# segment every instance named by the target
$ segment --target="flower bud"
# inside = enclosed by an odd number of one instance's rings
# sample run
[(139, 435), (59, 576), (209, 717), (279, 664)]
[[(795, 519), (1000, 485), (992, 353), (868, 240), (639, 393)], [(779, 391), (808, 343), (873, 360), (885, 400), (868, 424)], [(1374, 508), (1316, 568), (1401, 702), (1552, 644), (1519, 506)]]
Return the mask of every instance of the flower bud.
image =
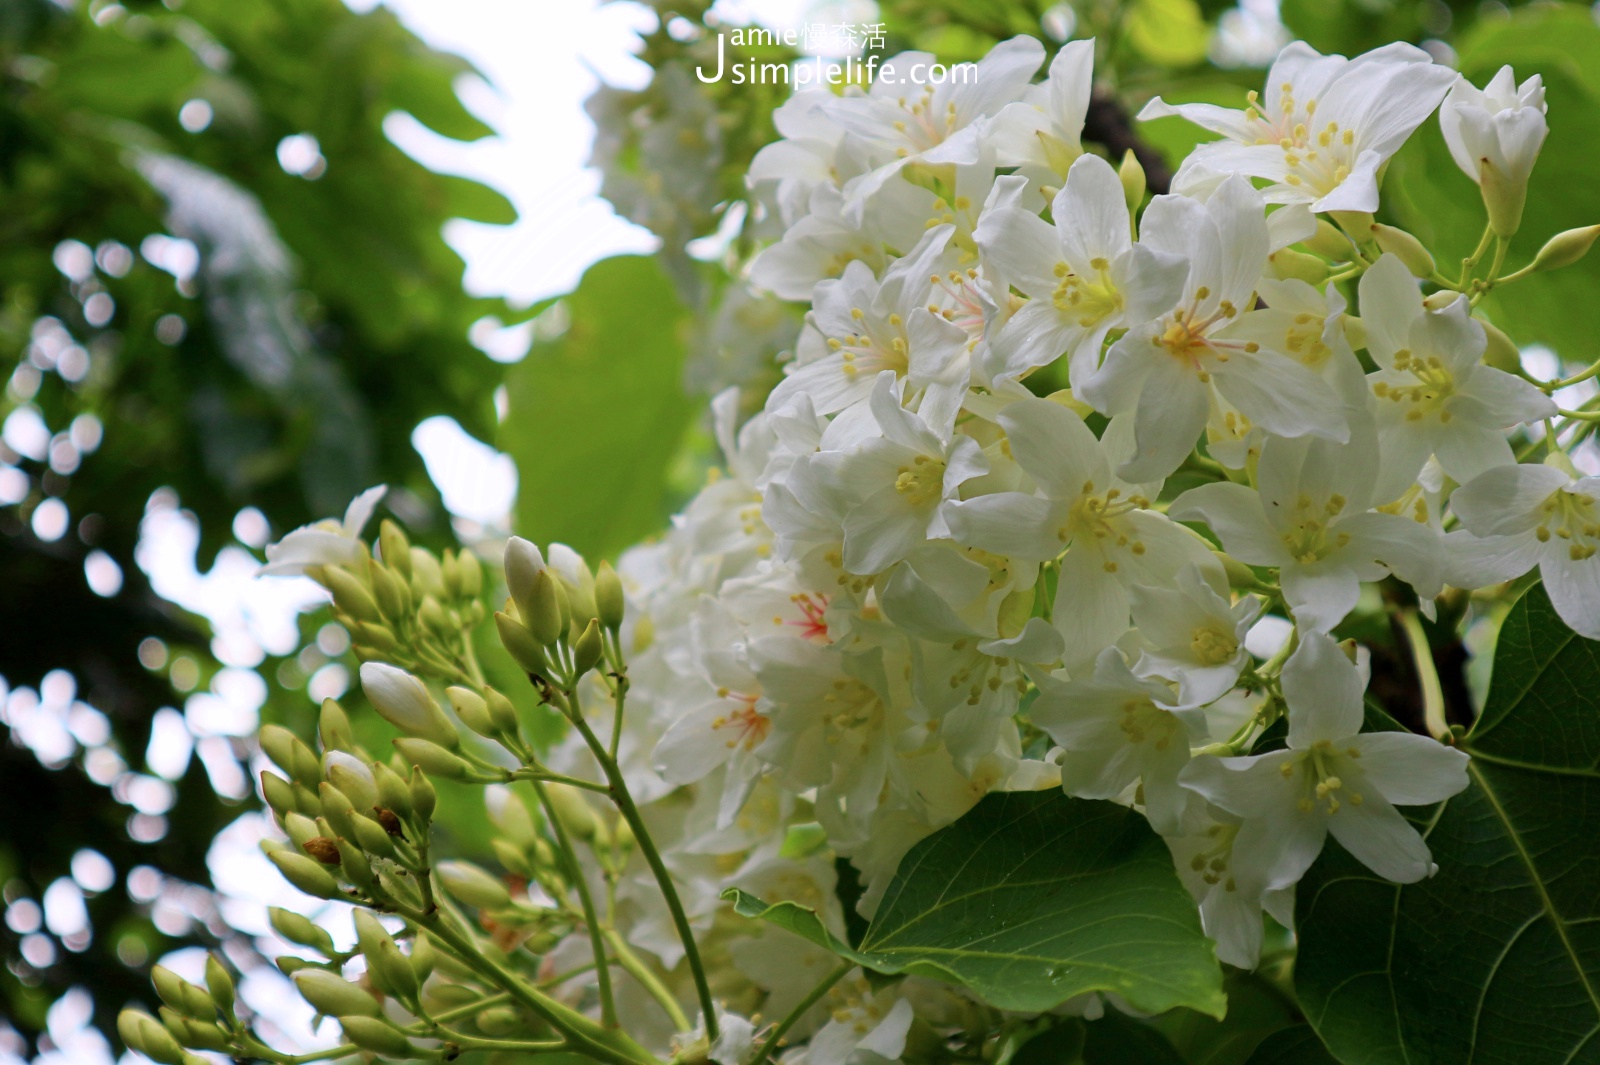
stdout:
[(392, 520), (384, 519), (380, 525), (379, 545), (383, 563), (403, 579), (409, 582), (412, 576), (411, 555), (411, 547), (404, 533)]
[[(354, 832), (354, 841), (364, 852), (385, 858), (394, 858), (396, 853), (390, 834), (377, 820), (358, 813), (351, 819)], [(389, 817), (395, 816), (390, 812)]]
[(468, 729), (481, 736), (493, 737), (498, 731), (490, 715), (487, 702), (483, 697), (469, 689), (459, 686), (452, 686), (446, 690), (446, 694), (457, 716)]
[(436, 864), (436, 871), (439, 878), (452, 894), (466, 904), (482, 910), (498, 910), (507, 908), (512, 904), (506, 885), (479, 867), (463, 861), (443, 861)]
[(1369, 335), (1367, 327), (1361, 318), (1347, 314), (1343, 316), (1342, 322), (1347, 343), (1355, 350), (1365, 349), (1368, 345)]
[(598, 825), (593, 809), (574, 788), (568, 785), (549, 783), (545, 785), (546, 795), (553, 810), (570, 836), (575, 839), (588, 840), (595, 836)]
[(1336, 262), (1347, 262), (1353, 259), (1354, 250), (1348, 237), (1329, 221), (1319, 217), (1314, 235), (1301, 243), (1310, 252)]
[[(392, 741), (396, 749), (405, 761), (443, 779), (464, 779), (471, 771), (471, 766), (464, 760), (442, 747), (428, 740), (412, 738), (399, 738)], [(415, 793), (412, 799), (415, 805)]]
[(1145, 172), (1133, 150), (1129, 149), (1125, 152), (1118, 169), (1118, 174), (1129, 210), (1136, 212), (1142, 203), (1147, 190), (1147, 180)]
[(591, 618), (582, 633), (575, 642), (573, 647), (574, 665), (574, 677), (580, 677), (598, 664), (602, 660), (604, 647), (597, 619)]
[(432, 820), (436, 805), (436, 792), (421, 766), (414, 763), (408, 786), (411, 803), (416, 816), (424, 825)]
[(152, 971), (152, 982), (161, 1001), (181, 1015), (210, 1020), (216, 1016), (217, 1005), (205, 990), (184, 980), (171, 970), (158, 964)]
[(409, 588), (389, 569), (376, 561), (368, 559), (368, 576), (373, 588), (374, 597), (384, 616), (392, 621), (399, 621), (409, 617), (413, 611), (412, 599)]
[(358, 1016), (381, 1017), (381, 1005), (370, 993), (332, 973), (319, 969), (308, 969), (294, 974), (292, 979), (301, 996), (320, 1014), (331, 1016)]
[(342, 792), (331, 784), (325, 782), (318, 787), (324, 817), (337, 835), (348, 839), (354, 836), (353, 818), (354, 808), (352, 801)]
[(507, 839), (496, 838), (491, 840), (491, 846), (499, 863), (511, 873), (528, 878), (532, 877), (533, 869), (524, 850)]
[(512, 1006), (497, 1006), (484, 1009), (476, 1015), (475, 1020), (477, 1027), (486, 1034), (492, 1036), (507, 1036), (517, 1032), (523, 1028), (523, 1021), (519, 1012)]
[(356, 809), (365, 810), (378, 803), (378, 792), (373, 772), (367, 764), (347, 753), (339, 751), (330, 751), (324, 755), (323, 766), (328, 782), (345, 794)]
[(382, 613), (371, 591), (356, 576), (341, 568), (330, 566), (323, 569), (321, 581), (332, 595), (335, 607), (344, 614), (358, 622), (381, 624)]
[(376, 805), (402, 819), (409, 818), (413, 812), (409, 790), (405, 781), (389, 766), (381, 762), (373, 762), (371, 768), (376, 785), (378, 796)]
[(231, 1016), (234, 1010), (235, 994), (234, 984), (231, 976), (215, 955), (208, 955), (205, 970), (206, 985), (217, 1008), (226, 1016)]
[(1573, 264), (1584, 258), (1600, 233), (1600, 225), (1596, 225), (1563, 231), (1550, 238), (1535, 257), (1532, 267), (1536, 272), (1558, 269)]
[(1280, 278), (1301, 280), (1313, 285), (1318, 284), (1326, 278), (1329, 272), (1327, 263), (1323, 259), (1285, 247), (1269, 255), (1268, 260), (1270, 272)]
[(1484, 359), (1487, 365), (1504, 372), (1518, 374), (1522, 372), (1520, 352), (1515, 343), (1507, 334), (1492, 323), (1480, 318), (1476, 319), (1486, 332), (1487, 344)]
[(282, 777), (263, 769), (260, 774), (261, 788), (264, 800), (281, 822), (288, 814), (296, 810), (297, 806), (293, 789), (289, 782)]
[(626, 603), (624, 588), (619, 576), (609, 562), (602, 561), (595, 578), (595, 597), (598, 616), (602, 626), (614, 632), (620, 627), (624, 620)]
[(518, 733), (519, 723), (514, 705), (507, 697), (495, 689), (486, 687), (484, 694), (490, 719), (498, 732), (510, 736), (514, 736)]
[(458, 599), (476, 600), (481, 594), (483, 583), (483, 567), (478, 558), (464, 550), (456, 556), (456, 567), (458, 586), (455, 592)]
[(425, 739), (447, 749), (453, 749), (459, 744), (459, 737), (454, 727), (439, 708), (421, 681), (407, 672), (385, 663), (367, 662), (360, 667), (360, 678), (364, 690), (381, 716), (409, 736)]
[(365, 660), (392, 656), (400, 650), (400, 644), (394, 635), (386, 626), (362, 621), (357, 623), (352, 636), (358, 656)]
[(560, 583), (548, 569), (542, 569), (532, 576), (525, 598), (526, 604), (517, 600), (518, 611), (524, 624), (541, 645), (548, 647), (556, 643), (564, 631), (568, 616), (565, 593)]
[[(213, 1022), (186, 1018), (163, 1006), (160, 1011), (160, 1022), (181, 1046), (212, 1050), (226, 1050), (229, 1046), (229, 1039), (222, 1029)], [(188, 1065), (190, 1060), (202, 1061), (194, 1056), (185, 1054), (183, 1058), (184, 1065)]]
[(427, 981), (438, 961), (438, 952), (427, 934), (419, 931), (413, 939), (412, 949), (409, 961), (415, 973), (419, 987)]
[(336, 699), (328, 698), (323, 700), (319, 716), (318, 733), (324, 752), (337, 751), (353, 752), (356, 746), (348, 717)]
[(306, 894), (325, 899), (341, 897), (342, 893), (336, 880), (320, 862), (304, 855), (281, 850), (266, 852), (269, 858), (290, 884)]
[(540, 645), (532, 633), (523, 623), (503, 612), (495, 612), (495, 622), (502, 646), (524, 672), (543, 676), (549, 668)]
[(285, 976), (292, 976), (296, 973), (307, 969), (316, 967), (316, 963), (309, 960), (288, 954), (278, 956), (274, 963)]
[(317, 822), (306, 816), (297, 812), (292, 812), (282, 819), (282, 826), (291, 843), (301, 850), (308, 841), (318, 836), (325, 834)]
[(1371, 228), (1374, 239), (1381, 251), (1395, 255), (1414, 277), (1425, 278), (1432, 276), (1436, 269), (1435, 259), (1424, 245), (1413, 235), (1395, 227), (1374, 223)]
[(259, 742), (263, 752), (293, 780), (313, 789), (322, 777), (321, 767), (312, 751), (290, 731), (276, 724), (267, 724), (260, 729)]
[(508, 590), (523, 621), (531, 625), (534, 617), (546, 608), (539, 600), (539, 593), (535, 586), (537, 576), (547, 568), (542, 554), (537, 546), (523, 538), (514, 536), (508, 541), (504, 555), (504, 567)]
[(418, 1057), (417, 1053), (405, 1036), (383, 1020), (365, 1016), (342, 1016), (338, 1018), (346, 1040), (362, 1049), (388, 1057), (407, 1058)]
[(329, 933), (302, 915), (279, 907), (269, 907), (269, 922), (274, 931), (285, 940), (316, 951), (326, 956), (330, 956), (336, 951)]
[(1373, 222), (1373, 214), (1366, 212), (1335, 211), (1330, 213), (1340, 227), (1357, 243), (1364, 244), (1372, 239), (1371, 229)]
[(123, 1041), (129, 1048), (141, 1053), (162, 1065), (182, 1065), (183, 1050), (167, 1029), (153, 1017), (141, 1011), (126, 1008), (118, 1016), (118, 1031)]
[(585, 560), (576, 552), (563, 544), (553, 544), (551, 550), (551, 565), (558, 577), (558, 582), (566, 593), (569, 611), (567, 622), (569, 627), (581, 632), (588, 622), (598, 616), (594, 577)]
[(363, 893), (372, 894), (377, 884), (373, 870), (367, 857), (357, 845), (349, 840), (341, 838), (335, 841), (339, 856), (341, 870), (345, 879)]

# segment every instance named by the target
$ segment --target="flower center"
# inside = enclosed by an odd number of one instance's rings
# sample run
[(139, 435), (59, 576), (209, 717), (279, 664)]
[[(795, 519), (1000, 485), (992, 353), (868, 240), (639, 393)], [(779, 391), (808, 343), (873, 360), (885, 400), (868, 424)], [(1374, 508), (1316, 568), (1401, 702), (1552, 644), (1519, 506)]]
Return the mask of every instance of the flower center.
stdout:
[(1232, 876), (1226, 876), (1231, 859), (1231, 851), (1240, 826), (1227, 824), (1215, 824), (1204, 833), (1212, 842), (1208, 847), (1193, 856), (1189, 864), (1195, 872), (1200, 874), (1205, 883), (1214, 885), (1224, 881), (1225, 890), (1232, 891), (1237, 889)]
[[(1131, 537), (1118, 519), (1129, 512), (1149, 508), (1149, 500), (1139, 494), (1122, 499), (1120, 489), (1112, 488), (1098, 494), (1094, 482), (1085, 482), (1077, 499), (1069, 509), (1067, 520), (1057, 531), (1057, 540), (1070, 548), (1074, 544), (1089, 543), (1128, 549), (1135, 555), (1144, 555), (1146, 546), (1135, 537)], [(1116, 572), (1119, 564), (1108, 559), (1104, 564), (1107, 572)]]
[(1213, 626), (1204, 626), (1194, 630), (1190, 646), (1197, 659), (1204, 664), (1214, 666), (1230, 661), (1238, 650), (1238, 640), (1231, 634)]
[(1293, 187), (1307, 187), (1321, 195), (1329, 193), (1349, 177), (1354, 153), (1354, 130), (1341, 129), (1337, 122), (1330, 122), (1314, 134), (1302, 123), (1297, 123), (1288, 135), (1279, 139), (1287, 172), (1283, 181)]
[(1282, 541), (1293, 557), (1302, 564), (1308, 564), (1319, 560), (1347, 544), (1350, 538), (1348, 533), (1334, 533), (1330, 536), (1332, 520), (1342, 513), (1347, 504), (1346, 498), (1336, 492), (1319, 506), (1308, 494), (1302, 493), (1297, 501), (1292, 520), (1292, 530), (1281, 535)]
[(1129, 699), (1121, 708), (1120, 728), (1131, 744), (1142, 744), (1149, 740), (1156, 750), (1165, 750), (1171, 746), (1173, 739), (1182, 729), (1181, 724), (1173, 714), (1157, 706), (1148, 699)]
[(909, 368), (908, 343), (902, 319), (899, 314), (890, 314), (886, 320), (887, 330), (873, 328), (873, 324), (867, 322), (865, 312), (859, 308), (853, 308), (850, 315), (861, 331), (827, 339), (829, 348), (840, 355), (842, 373), (847, 379), (854, 380), (862, 372), (873, 378), (884, 369), (893, 369), (898, 376), (903, 376)]
[(1354, 747), (1341, 751), (1334, 751), (1331, 741), (1323, 740), (1281, 764), (1280, 773), (1286, 778), (1293, 776), (1298, 769), (1304, 768), (1305, 791), (1298, 803), (1299, 811), (1309, 814), (1321, 808), (1330, 816), (1338, 812), (1342, 805), (1341, 796), (1352, 805), (1359, 806), (1365, 799), (1361, 793), (1350, 790), (1336, 772), (1340, 758), (1358, 759), (1360, 751)]
[(1106, 317), (1121, 310), (1123, 305), (1123, 297), (1110, 278), (1108, 260), (1097, 256), (1090, 264), (1095, 273), (1093, 280), (1074, 273), (1065, 261), (1057, 263), (1053, 272), (1060, 280), (1052, 296), (1053, 304), (1063, 315), (1076, 318), (1080, 326), (1087, 328), (1095, 325)]
[(736, 707), (713, 721), (711, 726), (715, 731), (730, 727), (735, 734), (725, 742), (730, 750), (742, 745), (746, 750), (752, 750), (765, 740), (772, 727), (771, 719), (754, 708), (758, 697), (752, 694), (732, 692), (727, 689), (719, 689), (719, 695), (734, 702)]
[(1452, 373), (1437, 356), (1420, 357), (1412, 355), (1409, 350), (1403, 349), (1395, 353), (1393, 362), (1396, 370), (1409, 372), (1418, 382), (1414, 385), (1393, 385), (1380, 381), (1374, 385), (1374, 393), (1378, 398), (1409, 405), (1404, 418), (1410, 422), (1418, 422), (1429, 416), (1436, 416), (1442, 425), (1449, 423), (1453, 415), (1444, 405), (1455, 394), (1456, 382)]
[(923, 507), (942, 498), (944, 476), (946, 468), (945, 462), (925, 455), (917, 455), (910, 464), (899, 467), (895, 484), (896, 491), (902, 495), (911, 507)]
[(1595, 499), (1563, 488), (1549, 496), (1541, 508), (1542, 519), (1535, 533), (1540, 542), (1548, 542), (1552, 536), (1568, 542), (1569, 557), (1573, 561), (1582, 561), (1594, 556), (1600, 548), (1600, 522), (1597, 518)]

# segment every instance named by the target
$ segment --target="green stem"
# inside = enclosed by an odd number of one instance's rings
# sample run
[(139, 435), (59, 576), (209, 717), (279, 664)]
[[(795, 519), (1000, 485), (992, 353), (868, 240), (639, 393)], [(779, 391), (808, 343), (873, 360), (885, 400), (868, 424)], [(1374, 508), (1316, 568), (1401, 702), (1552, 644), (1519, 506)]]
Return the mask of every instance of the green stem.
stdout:
[(1478, 245), (1470, 257), (1463, 261), (1460, 281), (1453, 287), (1459, 290), (1464, 290), (1473, 269), (1486, 251), (1493, 236), (1493, 230), (1491, 226), (1486, 224)]
[(840, 966), (818, 983), (806, 997), (798, 1003), (773, 1031), (755, 1056), (750, 1060), (749, 1065), (761, 1065), (770, 1058), (784, 1035), (841, 979), (849, 972), (852, 967), (849, 963)]
[(609, 967), (603, 963), (606, 956), (602, 931), (590, 890), (569, 835), (557, 809), (550, 799), (542, 781), (533, 781), (532, 785), (553, 829), (558, 847), (566, 861), (568, 876), (579, 898), (593, 953), (597, 963), (596, 972), (603, 1024), (610, 1029), (617, 1026), (616, 1010)]
[(1444, 698), (1440, 681), (1426, 634), (1416, 609), (1409, 607), (1399, 612), (1399, 619), (1411, 648), (1414, 662), (1422, 688), (1424, 719), (1429, 732), (1435, 739), (1443, 741), (1450, 735), (1446, 720)]
[(1596, 361), (1583, 371), (1573, 376), (1539, 384), (1540, 389), (1548, 394), (1560, 389), (1588, 380), (1600, 374), (1600, 361)]
[(450, 949), (463, 963), (467, 964), (566, 1037), (574, 1050), (611, 1065), (657, 1065), (656, 1059), (621, 1031), (606, 1029), (589, 1018), (530, 986), (515, 972), (502, 963), (479, 950), (473, 942), (445, 924), (438, 910), (429, 915), (400, 908), (400, 915), (426, 929)]
[(674, 996), (649, 967), (637, 956), (615, 928), (608, 926), (604, 931), (606, 941), (619, 964), (640, 983), (663, 1008), (677, 1032), (688, 1032), (692, 1026)]
[(715, 1009), (708, 982), (692, 929), (671, 877), (634, 803), (618, 763), (608, 755), (607, 751), (579, 712), (574, 697), (571, 720), (598, 761), (611, 787), (611, 798), (634, 834), (638, 846), (653, 874), (662, 893), (691, 969), (709, 1038), (716, 1040), (718, 1031)]
[(602, 794), (609, 795), (609, 788), (605, 785), (587, 780), (549, 771), (536, 766), (525, 766), (510, 774), (510, 780), (524, 780), (540, 783), (557, 783)]

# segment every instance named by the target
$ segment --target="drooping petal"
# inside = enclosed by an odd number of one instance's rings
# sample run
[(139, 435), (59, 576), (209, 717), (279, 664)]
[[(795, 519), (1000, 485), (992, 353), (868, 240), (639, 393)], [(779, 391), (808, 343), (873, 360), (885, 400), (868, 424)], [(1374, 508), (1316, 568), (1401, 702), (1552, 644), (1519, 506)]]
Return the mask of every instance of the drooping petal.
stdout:
[(1436, 869), (1427, 846), (1417, 831), (1388, 801), (1378, 794), (1363, 794), (1363, 802), (1346, 801), (1327, 821), (1328, 830), (1341, 845), (1366, 866), (1386, 879), (1400, 883), (1412, 883), (1429, 877)]

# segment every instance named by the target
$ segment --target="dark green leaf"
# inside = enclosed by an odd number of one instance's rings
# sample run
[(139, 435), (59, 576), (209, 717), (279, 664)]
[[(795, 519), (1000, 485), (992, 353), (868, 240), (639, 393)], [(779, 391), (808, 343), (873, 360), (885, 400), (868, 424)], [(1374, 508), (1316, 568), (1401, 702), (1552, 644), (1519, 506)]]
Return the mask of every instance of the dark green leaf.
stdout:
[(1268, 1036), (1248, 1059), (1247, 1065), (1339, 1065), (1308, 1024), (1301, 1023)]
[(568, 303), (572, 324), (558, 340), (536, 346), (508, 376), (509, 413), (502, 427), (501, 444), (517, 461), (520, 481), (518, 531), (537, 542), (562, 541), (596, 558), (614, 552), (659, 530), (667, 521), (666, 475), (684, 433), (701, 404), (686, 395), (682, 383), (686, 313), (656, 259), (630, 256), (607, 259), (590, 268)]
[(1260, 975), (1231, 970), (1224, 983), (1227, 1005), (1227, 1015), (1220, 1020), (1189, 1010), (1176, 1010), (1155, 1019), (1151, 1022), (1181, 1054), (1188, 1065), (1244, 1065), (1258, 1045), (1270, 1034), (1298, 1021), (1299, 1015), (1295, 1006), (1282, 991)]
[(1167, 849), (1141, 816), (1116, 804), (1073, 799), (1052, 791), (991, 794), (964, 817), (918, 844), (904, 858), (858, 950), (851, 950), (828, 933), (815, 913), (790, 902), (768, 906), (735, 888), (725, 894), (742, 914), (774, 922), (863, 966), (885, 973), (916, 973), (966, 985), (997, 1008), (1043, 1011), (1088, 991), (1113, 991), (1137, 1009), (1153, 1013), (1184, 1006), (1220, 1017), (1226, 1008), (1213, 946), (1201, 933), (1194, 905), (1177, 880)]
[(1333, 844), (1299, 887), (1296, 988), (1309, 1020), (1339, 1060), (1351, 1065), (1427, 1062), (1507, 1062), (1559, 1065), (1600, 1060), (1600, 766), (1600, 643), (1575, 636), (1557, 617), (1541, 585), (1519, 600), (1502, 628), (1487, 705), (1465, 744), (1472, 755), (1470, 789), (1418, 817), (1440, 870), (1434, 878), (1403, 888), (1378, 879)]

